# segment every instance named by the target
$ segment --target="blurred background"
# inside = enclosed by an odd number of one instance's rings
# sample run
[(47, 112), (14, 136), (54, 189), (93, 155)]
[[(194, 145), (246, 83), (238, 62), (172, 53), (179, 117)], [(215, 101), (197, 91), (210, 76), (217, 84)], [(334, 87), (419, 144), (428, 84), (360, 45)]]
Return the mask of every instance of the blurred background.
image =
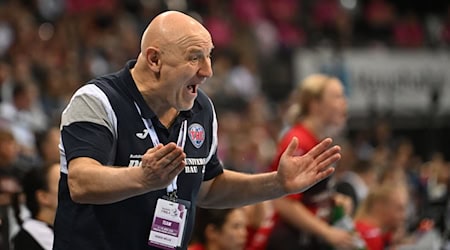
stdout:
[[(312, 73), (326, 73), (337, 77), (344, 83), (349, 109), (347, 127), (338, 140), (343, 149), (343, 158), (336, 172), (347, 170), (358, 158), (378, 163), (380, 174), (387, 169), (399, 169), (411, 178), (416, 218), (435, 215), (441, 231), (445, 231), (444, 215), (450, 213), (445, 207), (449, 200), (450, 152), (450, 3), (445, 0), (422, 1), (354, 0), (190, 0), (97, 0), (0, 0), (0, 127), (14, 136), (0, 136), (0, 174), (13, 165), (18, 176), (34, 166), (59, 159), (57, 147), (58, 133), (52, 135), (52, 130), (59, 125), (60, 114), (74, 91), (90, 79), (120, 69), (126, 61), (138, 57), (141, 33), (153, 17), (167, 9), (178, 10), (188, 13), (202, 22), (211, 33), (214, 41), (213, 62), (214, 76), (202, 87), (215, 102), (219, 121), (219, 155), (227, 168), (250, 173), (265, 172), (272, 161), (280, 133), (285, 126), (284, 119), (290, 103), (290, 93), (303, 78)], [(12, 188), (5, 184), (2, 188)]]

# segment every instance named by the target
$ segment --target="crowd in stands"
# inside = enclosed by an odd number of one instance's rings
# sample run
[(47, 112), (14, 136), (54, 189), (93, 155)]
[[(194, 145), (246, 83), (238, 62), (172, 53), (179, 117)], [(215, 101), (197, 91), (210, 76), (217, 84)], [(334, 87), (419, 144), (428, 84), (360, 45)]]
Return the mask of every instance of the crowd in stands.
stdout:
[[(329, 46), (339, 49), (353, 47), (375, 47), (409, 49), (450, 48), (450, 4), (445, 1), (408, 5), (408, 1), (358, 0), (248, 0), (244, 1), (198, 0), (123, 0), (56, 0), (46, 1), (0, 0), (0, 229), (0, 249), (8, 245), (19, 230), (21, 223), (12, 217), (14, 201), (25, 204), (23, 194), (27, 173), (36, 168), (43, 168), (59, 161), (59, 124), (60, 114), (75, 90), (93, 77), (117, 70), (139, 53), (139, 38), (144, 28), (155, 15), (168, 8), (184, 11), (198, 18), (211, 33), (214, 41), (213, 64), (214, 76), (201, 87), (214, 100), (220, 125), (218, 153), (226, 168), (247, 173), (267, 172), (276, 155), (279, 136), (286, 128), (289, 107), (292, 101), (290, 94), (297, 83), (293, 82), (292, 52), (306, 47)], [(342, 158), (333, 177), (336, 190), (349, 196), (354, 206), (348, 212), (356, 221), (356, 228), (364, 228), (372, 217), (392, 218), (385, 223), (396, 223), (392, 241), (398, 244), (412, 241), (420, 230), (436, 230), (445, 240), (450, 241), (450, 163), (439, 151), (426, 159), (415, 151), (415, 146), (409, 138), (398, 137), (392, 130), (388, 120), (382, 120), (370, 128), (350, 134), (345, 131), (334, 140), (342, 147)], [(270, 202), (240, 209), (221, 211), (198, 211), (209, 215), (210, 221), (199, 221), (199, 228), (194, 237), (206, 250), (210, 243), (216, 249), (226, 249), (226, 243), (231, 244), (231, 249), (262, 249), (251, 246), (260, 232), (271, 228), (271, 218), (276, 212)], [(404, 214), (381, 214), (392, 199), (385, 191), (386, 185), (399, 192), (398, 197), (403, 197), (407, 203), (398, 205), (393, 211), (404, 210)], [(247, 243), (234, 243), (226, 237), (247, 239)], [(404, 187), (393, 186), (392, 183), (403, 183)], [(424, 219), (431, 227), (424, 229)], [(246, 223), (247, 231), (241, 229), (242, 223)], [(27, 218), (26, 213), (15, 217)], [(241, 230), (233, 233), (226, 230)]]

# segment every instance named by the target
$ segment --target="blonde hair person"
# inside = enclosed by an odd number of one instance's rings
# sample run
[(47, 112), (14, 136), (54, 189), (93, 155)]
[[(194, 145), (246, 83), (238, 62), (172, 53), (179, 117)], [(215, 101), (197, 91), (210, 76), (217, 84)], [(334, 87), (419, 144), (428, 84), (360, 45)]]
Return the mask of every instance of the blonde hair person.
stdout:
[[(329, 222), (329, 214), (335, 200), (344, 201), (351, 199), (347, 196), (336, 198), (340, 195), (333, 195), (328, 186), (328, 178), (301, 194), (292, 195), (273, 201), (278, 217), (268, 243), (268, 249), (318, 249), (331, 247), (340, 248), (350, 248), (352, 244), (352, 237), (350, 233), (344, 230), (332, 227)], [(336, 133), (344, 127), (347, 115), (347, 105), (343, 86), (340, 80), (334, 77), (322, 74), (314, 74), (305, 78), (294, 91), (291, 96), (293, 104), (287, 113), (289, 127), (283, 134), (278, 146), (277, 155), (271, 166), (271, 170), (276, 170), (282, 153), (294, 137), (299, 138), (299, 144), (294, 153), (296, 155), (303, 155), (313, 147), (318, 144), (321, 139)], [(283, 242), (283, 247), (278, 243)]]
[[(287, 125), (291, 126), (306, 119), (316, 118), (315, 125), (320, 125), (314, 130), (329, 134), (331, 136), (336, 135), (340, 130), (344, 128), (347, 116), (346, 111), (346, 101), (343, 90), (343, 86), (340, 80), (335, 77), (322, 74), (312, 74), (297, 85), (291, 96), (291, 100), (292, 104), (286, 113), (286, 121)], [(325, 105), (329, 104), (332, 107), (328, 109), (323, 109), (318, 113), (316, 115), (316, 102), (323, 99), (326, 88), (330, 89), (329, 97), (325, 101)]]
[(403, 227), (405, 222), (408, 202), (408, 193), (406, 185), (402, 183), (403, 184), (389, 182), (373, 189), (369, 193), (358, 209), (355, 218), (355, 226), (356, 230), (364, 240), (368, 249), (371, 250), (381, 250), (392, 244), (392, 238), (395, 233)]

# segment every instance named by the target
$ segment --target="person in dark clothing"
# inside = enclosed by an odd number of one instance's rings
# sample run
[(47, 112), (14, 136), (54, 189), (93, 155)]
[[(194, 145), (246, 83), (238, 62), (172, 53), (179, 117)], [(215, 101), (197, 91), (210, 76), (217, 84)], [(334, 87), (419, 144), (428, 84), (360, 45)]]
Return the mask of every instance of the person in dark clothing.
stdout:
[(59, 164), (53, 164), (42, 167), (37, 167), (32, 169), (25, 175), (23, 183), (23, 190), (26, 200), (26, 206), (31, 213), (31, 217), (22, 222), (20, 218), (17, 218), (21, 225), (21, 230), (13, 237), (13, 250), (51, 250), (53, 243), (53, 225), (58, 201), (57, 200), (59, 175)]
[(211, 64), (211, 53), (214, 46), (209, 31), (195, 19), (179, 11), (167, 11), (156, 16), (144, 31), (141, 42), (141, 50), (136, 60), (130, 60), (120, 71), (93, 79), (76, 91), (61, 117), (61, 179), (59, 187), (59, 201), (55, 221), (54, 250), (95, 250), (100, 249), (117, 250), (186, 249), (193, 227), (196, 206), (214, 208), (238, 207), (301, 192), (330, 175), (334, 170), (328, 167), (340, 158), (340, 147), (331, 145), (333, 139), (327, 138), (301, 157), (292, 155), (300, 141), (294, 137), (281, 158), (278, 170), (268, 173), (250, 175), (224, 169), (217, 153), (217, 120), (213, 102), (199, 87), (213, 74)]

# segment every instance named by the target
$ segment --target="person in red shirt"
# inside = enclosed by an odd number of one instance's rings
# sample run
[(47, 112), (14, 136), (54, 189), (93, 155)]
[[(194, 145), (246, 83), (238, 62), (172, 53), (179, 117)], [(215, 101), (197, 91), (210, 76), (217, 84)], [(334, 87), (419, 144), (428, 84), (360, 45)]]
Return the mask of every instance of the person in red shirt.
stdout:
[(383, 250), (391, 244), (392, 235), (404, 225), (408, 203), (408, 194), (406, 186), (402, 184), (392, 184), (388, 183), (378, 187), (371, 191), (358, 210), (355, 219), (355, 229), (366, 243), (367, 250)]
[[(338, 248), (352, 248), (352, 237), (350, 233), (344, 230), (332, 227), (329, 223), (329, 217), (335, 195), (329, 187), (329, 178), (323, 180), (303, 193), (287, 196), (274, 201), (274, 205), (278, 217), (268, 241), (267, 249), (327, 249), (331, 247)], [(271, 170), (276, 170), (282, 153), (294, 136), (300, 139), (295, 155), (303, 155), (316, 145), (323, 138), (336, 135), (345, 125), (347, 112), (347, 105), (342, 83), (337, 78), (319, 74), (315, 74), (305, 78), (295, 91), (293, 95), (294, 104), (288, 112), (290, 123), (292, 124), (282, 137), (279, 143), (276, 157), (272, 164)]]
[(271, 201), (264, 201), (266, 202), (258, 203), (253, 205), (242, 207), (246, 211), (247, 221), (247, 240), (245, 250), (264, 250), (268, 247), (266, 245), (274, 224), (275, 212)]

